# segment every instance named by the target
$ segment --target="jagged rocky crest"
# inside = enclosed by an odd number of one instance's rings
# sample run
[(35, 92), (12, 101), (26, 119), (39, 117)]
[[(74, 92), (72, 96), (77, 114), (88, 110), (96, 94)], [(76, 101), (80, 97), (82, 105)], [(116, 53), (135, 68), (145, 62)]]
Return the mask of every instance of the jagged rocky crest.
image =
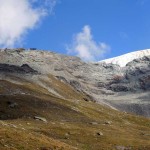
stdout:
[[(92, 63), (87, 63), (83, 62), (80, 58), (76, 57), (67, 56), (45, 51), (39, 50), (28, 50), (9, 49), (5, 50), (0, 50), (0, 74), (1, 79), (4, 79), (4, 73), (16, 73), (16, 76), (27, 78), (28, 80), (32, 80), (40, 85), (44, 84), (40, 82), (39, 77), (45, 77), (51, 74), (58, 80), (73, 87), (77, 91), (85, 94), (90, 98), (87, 100), (91, 100), (99, 103), (119, 110), (124, 111), (135, 113), (139, 115), (143, 115), (150, 118), (150, 99), (149, 101), (150, 93), (150, 56), (145, 56), (141, 58), (132, 60), (132, 61), (127, 63), (125, 67), (121, 67), (116, 64), (108, 64), (104, 62)], [(50, 86), (49, 91), (58, 96), (62, 96), (55, 91), (52, 86), (51, 88)], [(28, 74), (28, 77), (23, 76), (20, 74)], [(44, 87), (47, 88), (47, 86)]]

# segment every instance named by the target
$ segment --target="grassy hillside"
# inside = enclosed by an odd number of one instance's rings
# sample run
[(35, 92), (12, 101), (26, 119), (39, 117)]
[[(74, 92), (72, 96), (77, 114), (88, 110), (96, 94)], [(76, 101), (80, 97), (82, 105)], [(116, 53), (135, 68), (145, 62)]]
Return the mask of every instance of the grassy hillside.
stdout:
[[(22, 84), (17, 84), (17, 83), (4, 80), (0, 80), (0, 150), (71, 150), (75, 149), (84, 150), (119, 150), (123, 149), (142, 150), (150, 150), (150, 120), (145, 118), (113, 110), (90, 101), (85, 101), (88, 97), (82, 93), (76, 91), (68, 85), (58, 80), (49, 74), (49, 80), (40, 79), (44, 83), (49, 87), (53, 87), (56, 92), (62, 96), (62, 97), (57, 96), (50, 92), (46, 89), (27, 80), (23, 80)], [(35, 116), (46, 118), (47, 122), (34, 119)], [(17, 104), (11, 108), (11, 104)], [(16, 80), (22, 81), (19, 79), (13, 79)]]

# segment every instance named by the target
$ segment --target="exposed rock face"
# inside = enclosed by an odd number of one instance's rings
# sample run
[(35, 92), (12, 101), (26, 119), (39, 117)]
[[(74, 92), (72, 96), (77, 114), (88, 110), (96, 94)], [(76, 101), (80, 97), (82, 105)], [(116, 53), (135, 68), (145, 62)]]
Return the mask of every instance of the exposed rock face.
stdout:
[[(56, 79), (61, 81), (66, 84), (70, 84), (74, 90), (84, 93), (89, 96), (92, 100), (105, 105), (124, 111), (132, 112), (137, 114), (146, 116), (150, 118), (150, 93), (150, 56), (143, 57), (139, 58), (127, 63), (125, 67), (121, 67), (117, 64), (108, 64), (103, 62), (95, 63), (86, 63), (81, 61), (78, 57), (74, 57), (56, 54), (56, 53), (34, 50), (36, 51), (27, 51), (27, 50), (19, 52), (15, 50), (9, 50), (5, 51), (0, 51), (0, 72), (30, 73), (36, 75), (37, 72), (39, 72), (38, 76), (46, 76), (50, 74), (56, 76)], [(40, 86), (43, 85), (46, 89), (49, 86), (37, 79), (35, 80)], [(33, 78), (28, 78), (29, 80), (33, 80)], [(52, 88), (48, 91), (52, 92)]]
[(38, 73), (36, 70), (32, 69), (29, 65), (25, 64), (24, 64), (21, 66), (12, 65), (6, 64), (0, 64), (0, 72), (15, 73), (20, 73), (24, 74), (28, 73), (33, 74)]

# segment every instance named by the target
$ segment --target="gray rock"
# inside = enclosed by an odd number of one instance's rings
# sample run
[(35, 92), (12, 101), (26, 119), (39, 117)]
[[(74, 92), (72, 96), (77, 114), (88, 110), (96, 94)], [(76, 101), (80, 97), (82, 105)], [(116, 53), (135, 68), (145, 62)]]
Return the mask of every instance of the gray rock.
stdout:
[(112, 121), (106, 121), (105, 124), (110, 125), (112, 124)]
[(37, 116), (34, 116), (35, 121), (36, 120), (39, 120), (47, 123), (47, 122), (46, 118), (41, 117)]
[(10, 103), (9, 106), (8, 104), (9, 108), (14, 108), (18, 107), (18, 104), (14, 102)]
[(82, 88), (80, 83), (74, 80), (71, 80), (70, 83), (71, 86), (75, 88), (73, 89), (76, 89), (78, 91), (82, 91)]
[(103, 133), (101, 132), (97, 132), (96, 135), (101, 136), (103, 136)]
[(65, 139), (69, 139), (70, 135), (70, 133), (65, 133)]
[(131, 150), (131, 148), (130, 147), (120, 146), (116, 146), (116, 150)]
[(98, 125), (98, 123), (96, 122), (90, 122), (91, 125)]
[(56, 76), (56, 78), (65, 83), (69, 83), (68, 82), (64, 77), (60, 76)]

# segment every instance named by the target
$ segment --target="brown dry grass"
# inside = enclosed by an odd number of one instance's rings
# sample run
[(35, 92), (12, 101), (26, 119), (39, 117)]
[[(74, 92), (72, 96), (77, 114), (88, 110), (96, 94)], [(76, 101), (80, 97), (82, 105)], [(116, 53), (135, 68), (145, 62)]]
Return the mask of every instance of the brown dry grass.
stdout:
[[(83, 100), (84, 95), (73, 90), (70, 86), (63, 83), (50, 76), (49, 77), (52, 81), (46, 84), (52, 85), (57, 92), (65, 97), (64, 99), (59, 98), (49, 93), (47, 90), (32, 83), (26, 83), (23, 85), (19, 85), (13, 84), (9, 82), (3, 81), (0, 82), (4, 84), (10, 88), (14, 89), (18, 88), (30, 94), (26, 95), (19, 94), (13, 95), (0, 95), (0, 116), (2, 121), (0, 123), (0, 150), (7, 149), (33, 150), (37, 149), (42, 150), (68, 149), (73, 150), (75, 147), (80, 150), (115, 150), (117, 146), (122, 146), (129, 147), (133, 150), (150, 150), (150, 120), (145, 118), (125, 113), (122, 113), (100, 105), (92, 102), (87, 102)], [(41, 122), (33, 119), (35, 115), (47, 118), (48, 123)], [(17, 103), (19, 107), (13, 108), (9, 108), (7, 102), (9, 101), (13, 101)], [(98, 132), (102, 132), (103, 136), (96, 135)], [(112, 124), (106, 124), (104, 123), (111, 120)], [(4, 89), (0, 91), (2, 94), (6, 92), (4, 87)], [(91, 122), (96, 122), (95, 124)]]

